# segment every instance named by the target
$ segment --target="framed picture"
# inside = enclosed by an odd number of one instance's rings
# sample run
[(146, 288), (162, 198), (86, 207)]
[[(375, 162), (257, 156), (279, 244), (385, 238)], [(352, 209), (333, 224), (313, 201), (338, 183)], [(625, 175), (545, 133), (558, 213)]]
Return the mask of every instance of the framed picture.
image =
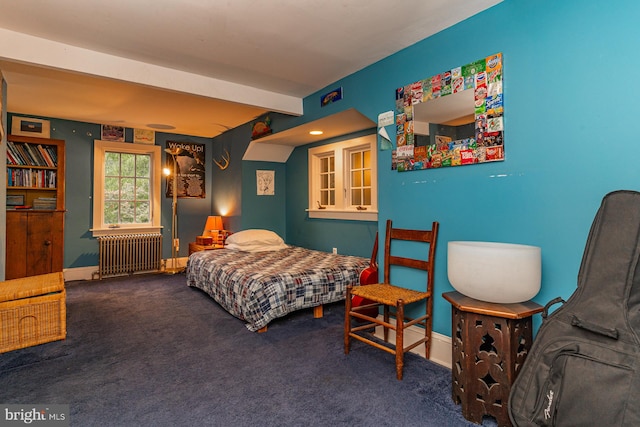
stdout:
[(256, 170), (257, 188), (257, 196), (266, 195), (268, 196), (275, 195), (275, 170)]
[(43, 138), (50, 138), (50, 122), (47, 120), (23, 117), (17, 117), (13, 116), (11, 133), (14, 135), (27, 136)]
[(138, 129), (134, 128), (134, 132), (133, 141), (134, 143), (154, 145), (155, 143), (155, 132), (152, 130), (142, 129)]
[(102, 125), (101, 130), (101, 139), (105, 141), (109, 141), (124, 142), (125, 128), (121, 126), (106, 125)]

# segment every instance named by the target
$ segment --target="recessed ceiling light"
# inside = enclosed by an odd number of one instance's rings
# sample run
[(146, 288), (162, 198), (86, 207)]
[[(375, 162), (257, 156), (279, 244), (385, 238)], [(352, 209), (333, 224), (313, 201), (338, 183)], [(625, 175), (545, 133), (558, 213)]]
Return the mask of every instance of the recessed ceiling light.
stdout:
[(163, 124), (147, 124), (147, 127), (154, 129), (164, 130), (168, 130), (175, 129), (175, 126)]
[(309, 132), (309, 134), (314, 135), (322, 135), (323, 133), (323, 131), (319, 130), (313, 130)]

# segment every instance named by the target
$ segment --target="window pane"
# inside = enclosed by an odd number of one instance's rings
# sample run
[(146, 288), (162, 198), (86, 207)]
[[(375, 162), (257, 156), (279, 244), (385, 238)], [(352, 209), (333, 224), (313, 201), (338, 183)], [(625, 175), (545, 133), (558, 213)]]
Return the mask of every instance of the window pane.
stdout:
[(146, 201), (150, 200), (150, 179), (137, 178), (135, 182), (136, 182), (136, 200), (141, 201)]
[(150, 206), (149, 202), (137, 202), (135, 212), (135, 223), (146, 223), (150, 221)]
[(131, 177), (135, 176), (135, 159), (136, 155), (132, 154), (122, 153), (121, 156), (121, 176)]
[(321, 175), (321, 183), (320, 185), (322, 189), (327, 189), (329, 185), (329, 176), (325, 174), (323, 175)]
[(119, 177), (110, 177), (105, 179), (105, 200), (119, 200)]
[(372, 205), (371, 190), (372, 189), (366, 188), (365, 188), (363, 192), (364, 199), (362, 204), (365, 205), (371, 206)]
[(135, 202), (122, 202), (120, 205), (121, 210), (120, 214), (121, 222), (124, 223), (133, 223), (135, 218)]
[(335, 191), (331, 190), (329, 196), (330, 197), (329, 204), (333, 206), (335, 205)]
[(126, 200), (135, 200), (135, 195), (134, 191), (135, 187), (135, 178), (121, 178), (120, 184), (121, 190), (121, 199)]
[(361, 171), (355, 171), (351, 173), (351, 186), (354, 187), (361, 187), (362, 185), (362, 176), (360, 172)]
[(362, 157), (361, 152), (353, 152), (351, 156), (351, 168), (354, 169), (358, 169), (362, 168)]
[(353, 190), (351, 191), (352, 205), (361, 205), (361, 194), (360, 190)]
[(330, 180), (329, 184), (330, 188), (335, 188), (335, 174), (331, 173), (333, 174), (330, 174)]
[(335, 170), (335, 157), (333, 156), (331, 156), (329, 160), (330, 161), (329, 170), (332, 172), (336, 171)]
[(371, 154), (370, 150), (367, 150), (363, 152), (364, 158), (363, 168), (371, 168)]
[(104, 207), (104, 224), (117, 224), (120, 222), (118, 213), (119, 209), (118, 208), (119, 204), (116, 202), (105, 202)]
[(367, 169), (367, 170), (362, 171), (364, 172), (364, 186), (371, 186), (371, 171)]
[(328, 192), (329, 191), (321, 191), (321, 202), (320, 200), (321, 205), (327, 205), (329, 201)]
[(150, 162), (151, 160), (150, 155), (136, 155), (136, 176), (145, 178), (150, 177)]
[(119, 176), (120, 172), (120, 153), (106, 152), (105, 155), (105, 176)]

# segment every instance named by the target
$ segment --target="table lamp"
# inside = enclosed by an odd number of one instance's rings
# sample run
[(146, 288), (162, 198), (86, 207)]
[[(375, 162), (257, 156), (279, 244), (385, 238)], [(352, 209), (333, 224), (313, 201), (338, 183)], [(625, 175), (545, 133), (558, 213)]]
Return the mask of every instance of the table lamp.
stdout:
[(221, 216), (208, 216), (203, 232), (203, 236), (209, 236), (213, 237), (214, 244), (224, 244), (223, 234), (222, 232), (224, 229)]

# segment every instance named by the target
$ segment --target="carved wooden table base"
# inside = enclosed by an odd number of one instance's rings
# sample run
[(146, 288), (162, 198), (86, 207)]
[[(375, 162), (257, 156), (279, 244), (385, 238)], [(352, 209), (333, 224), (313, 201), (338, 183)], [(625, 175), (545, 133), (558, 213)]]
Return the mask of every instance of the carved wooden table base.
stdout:
[(532, 302), (513, 304), (495, 304), (474, 300), (456, 292), (442, 294), (452, 305), (452, 397), (455, 402), (462, 405), (462, 413), (467, 420), (480, 424), (485, 414), (494, 417), (499, 426), (511, 426), (508, 414), (508, 399), (511, 386), (521, 367), (532, 344), (532, 315), (541, 311), (542, 307)]

